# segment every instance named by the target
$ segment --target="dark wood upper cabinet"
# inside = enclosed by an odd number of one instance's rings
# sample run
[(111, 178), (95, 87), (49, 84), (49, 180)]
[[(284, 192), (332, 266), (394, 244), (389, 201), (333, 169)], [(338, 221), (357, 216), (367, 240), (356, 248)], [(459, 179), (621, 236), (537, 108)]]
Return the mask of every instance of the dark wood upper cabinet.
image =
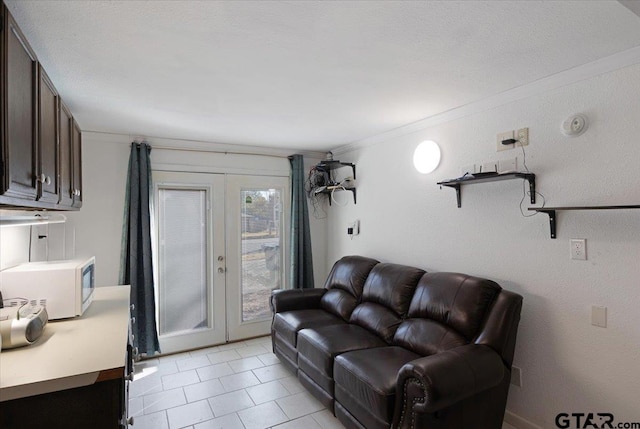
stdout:
[(72, 139), (73, 119), (71, 113), (60, 98), (59, 105), (59, 155), (60, 167), (59, 171), (60, 175), (60, 206), (71, 206), (73, 202), (74, 191), (72, 179), (73, 175), (72, 164), (73, 155), (72, 148)]
[(36, 56), (3, 3), (2, 8), (2, 31), (0, 35), (2, 50), (0, 57), (2, 74), (1, 90), (2, 124), (0, 133), (2, 141), (0, 145), (2, 182), (0, 189), (0, 202), (7, 204), (24, 199), (36, 201), (37, 196), (38, 134), (37, 130), (38, 122), (37, 96), (38, 82), (38, 66)]
[(0, 8), (0, 182), (0, 207), (70, 210), (79, 209), (82, 205), (81, 130), (67, 107), (61, 101), (58, 92), (5, 5), (2, 1)]
[(80, 208), (82, 205), (83, 198), (82, 187), (82, 139), (81, 130), (76, 121), (74, 119), (72, 126), (72, 178), (73, 200), (73, 208)]
[(59, 202), (59, 162), (58, 139), (58, 119), (59, 97), (55, 88), (40, 64), (38, 75), (38, 109), (39, 126), (38, 129), (38, 157), (37, 180), (39, 184), (38, 200), (56, 204)]

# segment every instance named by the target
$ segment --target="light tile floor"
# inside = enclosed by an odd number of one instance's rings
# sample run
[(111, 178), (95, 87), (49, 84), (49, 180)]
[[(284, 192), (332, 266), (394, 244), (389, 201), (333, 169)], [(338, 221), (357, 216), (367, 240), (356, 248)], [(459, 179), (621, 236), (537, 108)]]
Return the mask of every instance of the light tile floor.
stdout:
[[(261, 429), (265, 428), (284, 429), (344, 429), (339, 421), (319, 402), (307, 392), (293, 375), (281, 365), (271, 350), (271, 342), (269, 336), (144, 361), (136, 363), (134, 379), (130, 387), (129, 414), (134, 417), (134, 429)], [(502, 429), (515, 429), (505, 423)]]

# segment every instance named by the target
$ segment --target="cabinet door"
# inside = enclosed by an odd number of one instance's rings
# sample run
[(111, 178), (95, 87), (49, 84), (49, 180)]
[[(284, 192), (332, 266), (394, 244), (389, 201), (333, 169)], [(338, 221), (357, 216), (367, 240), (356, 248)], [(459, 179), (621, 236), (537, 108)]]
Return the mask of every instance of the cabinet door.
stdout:
[(2, 43), (2, 72), (3, 76), (2, 87), (2, 141), (0, 145), (2, 165), (2, 183), (0, 187), (1, 202), (8, 202), (13, 198), (35, 200), (37, 196), (37, 183), (36, 179), (37, 153), (37, 59), (14, 20), (3, 5), (2, 11), (4, 24), (1, 35)]
[(72, 174), (73, 176), (72, 165), (73, 154), (72, 147), (72, 139), (73, 119), (71, 113), (60, 98), (59, 107), (59, 139), (60, 179), (60, 206), (71, 207), (73, 203), (73, 191)]
[(82, 163), (81, 165), (82, 157), (82, 142), (81, 131), (76, 121), (74, 119), (72, 126), (72, 152), (73, 156), (72, 161), (72, 179), (74, 195), (73, 200), (73, 207), (80, 208), (82, 205)]
[(39, 184), (38, 200), (56, 204), (59, 202), (59, 166), (58, 143), (58, 93), (41, 65), (40, 64), (38, 76), (38, 114), (39, 121), (38, 134), (38, 146), (39, 150), (37, 175)]

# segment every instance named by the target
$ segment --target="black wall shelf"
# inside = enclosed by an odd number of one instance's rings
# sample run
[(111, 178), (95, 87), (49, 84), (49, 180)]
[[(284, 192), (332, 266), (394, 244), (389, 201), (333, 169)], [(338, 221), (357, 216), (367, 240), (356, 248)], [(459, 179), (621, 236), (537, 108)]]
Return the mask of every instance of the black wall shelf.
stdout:
[(530, 208), (527, 210), (532, 211), (541, 212), (546, 214), (549, 216), (551, 237), (552, 239), (556, 239), (556, 211), (585, 210), (611, 210), (634, 209), (640, 209), (640, 205), (612, 205), (610, 206), (576, 206), (554, 207), (550, 207)]
[(356, 168), (355, 164), (347, 162), (343, 162), (336, 160), (325, 160), (316, 164), (316, 169), (325, 171), (329, 176), (329, 183), (327, 187), (323, 186), (321, 190), (317, 189), (315, 192), (316, 195), (321, 194), (328, 196), (329, 205), (332, 206), (332, 193), (335, 191), (348, 191), (352, 192), (354, 204), (357, 204), (356, 187), (345, 187), (334, 181), (333, 176), (331, 173), (334, 170), (345, 167), (350, 167), (352, 170), (354, 182), (356, 179)]
[[(332, 203), (332, 197), (331, 195), (334, 190), (332, 186), (328, 188), (321, 191), (317, 192), (317, 194), (325, 194), (329, 196), (328, 200), (331, 207)], [(347, 188), (337, 187), (336, 186), (335, 191), (351, 191), (353, 195), (354, 204), (357, 204), (356, 192), (356, 188)]]
[(456, 179), (439, 182), (436, 184), (449, 187), (456, 189), (457, 203), (459, 209), (461, 206), (461, 189), (462, 185), (500, 181), (516, 179), (523, 179), (529, 181), (531, 203), (535, 205), (535, 174), (531, 173), (524, 173), (515, 172), (511, 173), (481, 173)]
[(352, 163), (342, 162), (335, 160), (327, 160), (319, 162), (317, 165), (316, 163), (316, 168), (329, 172), (336, 169), (344, 167), (351, 167), (353, 174), (353, 179), (356, 180), (356, 166)]

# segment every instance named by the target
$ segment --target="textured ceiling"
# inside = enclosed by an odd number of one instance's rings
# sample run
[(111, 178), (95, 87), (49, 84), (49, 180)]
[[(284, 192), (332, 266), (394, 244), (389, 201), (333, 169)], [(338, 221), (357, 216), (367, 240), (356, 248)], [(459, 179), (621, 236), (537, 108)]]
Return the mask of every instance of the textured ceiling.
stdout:
[(616, 1), (352, 1), (51, 1), (6, 0), (9, 7), (50, 76), (84, 130), (283, 148), (326, 150), (375, 135), (640, 45), (640, 17)]

